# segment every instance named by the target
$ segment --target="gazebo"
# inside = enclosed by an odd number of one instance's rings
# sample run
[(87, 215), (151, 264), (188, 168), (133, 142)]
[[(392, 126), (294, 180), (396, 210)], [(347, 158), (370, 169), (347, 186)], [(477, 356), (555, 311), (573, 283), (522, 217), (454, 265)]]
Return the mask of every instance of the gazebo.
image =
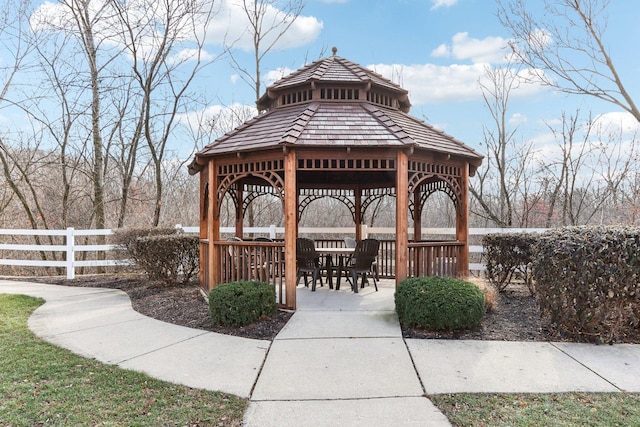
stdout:
[[(296, 243), (300, 214), (310, 202), (320, 197), (334, 197), (347, 204), (353, 217), (356, 239), (362, 239), (361, 225), (367, 208), (381, 196), (394, 196), (396, 200), (395, 240), (391, 262), (396, 284), (410, 276), (443, 274), (463, 276), (468, 274), (468, 212), (469, 208), (468, 181), (482, 162), (482, 155), (454, 138), (409, 115), (410, 104), (407, 91), (391, 81), (359, 65), (338, 56), (334, 47), (333, 55), (310, 64), (271, 84), (257, 103), (261, 114), (214, 141), (197, 153), (189, 168), (191, 174), (200, 173), (200, 190), (201, 286), (209, 290), (220, 283), (257, 277), (280, 286), (279, 296), (282, 306), (296, 308)], [(243, 235), (243, 214), (251, 202), (261, 194), (272, 194), (282, 201), (284, 220), (284, 242), (266, 242), (222, 241), (220, 231), (220, 209), (224, 195), (229, 195), (235, 204), (237, 237)], [(438, 190), (446, 193), (454, 203), (456, 214), (456, 240), (443, 242), (421, 242), (421, 214), (427, 198)], [(413, 219), (413, 240), (409, 239), (409, 214)]]

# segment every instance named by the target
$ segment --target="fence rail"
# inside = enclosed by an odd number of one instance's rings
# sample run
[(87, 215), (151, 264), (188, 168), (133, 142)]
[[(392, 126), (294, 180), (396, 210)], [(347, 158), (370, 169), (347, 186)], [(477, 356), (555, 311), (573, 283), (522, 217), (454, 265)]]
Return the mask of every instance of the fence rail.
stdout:
[[(113, 267), (131, 265), (131, 260), (117, 258), (115, 254), (122, 251), (114, 244), (78, 244), (76, 238), (83, 237), (110, 236), (115, 232), (109, 229), (99, 230), (79, 230), (69, 228), (64, 230), (0, 229), (0, 266), (53, 267), (65, 270), (67, 278), (74, 279), (77, 268), (92, 267)], [(422, 263), (420, 268), (425, 269), (435, 268), (442, 269), (453, 268), (445, 263), (446, 255), (436, 255), (418, 250), (412, 250), (410, 256), (413, 256)], [(313, 228), (302, 227), (298, 230), (300, 235), (319, 236), (323, 235), (354, 236), (354, 229), (350, 227)], [(263, 236), (276, 239), (284, 237), (284, 228), (273, 226), (266, 227), (245, 227), (244, 231), (246, 235), (254, 237)], [(470, 228), (470, 236), (480, 236), (491, 233), (518, 232), (545, 232), (545, 229), (521, 228), (517, 229), (485, 228)], [(482, 245), (470, 244), (470, 253), (472, 260), (469, 267), (473, 271), (482, 271), (486, 268), (481, 261)], [(8, 240), (15, 240), (17, 236), (32, 236), (34, 240), (44, 236), (61, 240), (61, 242), (45, 244), (4, 243)], [(395, 228), (383, 227), (363, 227), (363, 235), (388, 236), (395, 234)], [(424, 236), (455, 236), (455, 228), (427, 228), (422, 230)], [(392, 256), (381, 256), (381, 271), (392, 271)], [(385, 254), (392, 254), (393, 250), (391, 243), (385, 242), (380, 251)], [(175, 225), (187, 233), (198, 233), (198, 227), (185, 227)], [(232, 235), (235, 229), (231, 227), (221, 227), (222, 235)], [(78, 259), (79, 254), (96, 253), (95, 259)], [(15, 257), (15, 253), (26, 253), (26, 257)], [(224, 263), (230, 260), (220, 260)], [(110, 255), (112, 259), (105, 259)], [(13, 257), (8, 257), (9, 252)]]

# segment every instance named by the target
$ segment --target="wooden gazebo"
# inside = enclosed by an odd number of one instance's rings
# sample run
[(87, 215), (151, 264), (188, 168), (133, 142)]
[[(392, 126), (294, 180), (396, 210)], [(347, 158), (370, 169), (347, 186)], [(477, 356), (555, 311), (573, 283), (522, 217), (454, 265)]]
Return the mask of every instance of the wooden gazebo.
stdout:
[[(201, 286), (210, 289), (219, 283), (257, 277), (280, 285), (281, 304), (292, 309), (296, 307), (296, 241), (301, 211), (314, 199), (325, 196), (337, 197), (348, 205), (354, 218), (356, 238), (359, 240), (365, 211), (372, 202), (384, 195), (396, 196), (396, 227), (393, 265), (397, 283), (409, 276), (439, 274), (443, 271), (432, 268), (437, 258), (452, 267), (446, 272), (462, 276), (468, 274), (468, 181), (482, 161), (482, 156), (458, 140), (409, 115), (410, 104), (407, 91), (389, 80), (357, 64), (337, 56), (334, 47), (334, 54), (304, 67), (281, 79), (269, 87), (258, 102), (261, 114), (218, 139), (198, 152), (190, 166), (191, 174), (200, 173)], [(236, 235), (242, 236), (243, 216), (249, 203), (261, 194), (273, 194), (282, 200), (284, 215), (284, 241), (271, 243), (222, 241), (220, 234), (220, 206), (225, 195), (230, 195), (236, 206)], [(421, 242), (421, 211), (428, 197), (436, 191), (443, 191), (452, 199), (456, 210), (456, 240), (443, 243)], [(249, 254), (252, 259), (279, 260), (276, 268), (258, 270), (256, 261), (241, 268), (238, 253)], [(409, 214), (414, 218), (413, 241), (409, 240)]]

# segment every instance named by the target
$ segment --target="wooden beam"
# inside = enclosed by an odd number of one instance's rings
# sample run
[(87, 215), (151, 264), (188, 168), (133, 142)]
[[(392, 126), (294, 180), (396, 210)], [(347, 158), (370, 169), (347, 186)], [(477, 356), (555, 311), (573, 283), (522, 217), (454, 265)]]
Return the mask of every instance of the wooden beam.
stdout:
[(407, 278), (408, 272), (408, 204), (408, 155), (400, 149), (397, 153), (396, 170), (396, 252), (395, 257), (396, 279), (396, 286), (402, 281)]
[(212, 157), (208, 166), (209, 183), (208, 188), (209, 192), (208, 196), (209, 202), (209, 206), (207, 214), (208, 231), (207, 236), (209, 244), (209, 257), (207, 265), (209, 279), (208, 288), (210, 290), (221, 282), (221, 267), (219, 248), (212, 243), (220, 240), (220, 220), (219, 215), (220, 209), (217, 195), (218, 185), (217, 166), (215, 161)]
[(355, 225), (355, 237), (356, 241), (362, 240), (362, 190), (360, 186), (356, 186), (354, 190), (355, 212), (354, 211)]
[(421, 203), (421, 193), (418, 185), (416, 187), (413, 194), (414, 218), (414, 240), (418, 241), (422, 240), (422, 227), (421, 223), (422, 211), (423, 207)]
[(285, 200), (284, 205), (285, 227), (285, 264), (286, 308), (296, 310), (296, 249), (297, 227), (298, 217), (297, 213), (298, 209), (298, 196), (296, 180), (296, 150), (291, 150), (286, 154), (285, 161)]
[(208, 181), (209, 177), (207, 165), (204, 165), (204, 168), (200, 170), (199, 175), (200, 191), (199, 204), (200, 202), (199, 229), (200, 246), (199, 261), (200, 268), (199, 271), (199, 284), (201, 288), (208, 289), (208, 283), (206, 274), (208, 266), (208, 258), (207, 256), (209, 248), (208, 235), (208, 228), (209, 208)]
[(242, 239), (244, 234), (243, 228), (244, 220), (243, 204), (244, 198), (244, 184), (239, 180), (236, 184), (236, 197), (235, 216), (236, 214), (235, 223), (235, 236)]
[(469, 274), (469, 230), (468, 226), (469, 208), (469, 164), (465, 163), (461, 168), (460, 188), (461, 194), (457, 195), (459, 198), (456, 211), (456, 238), (459, 242), (463, 242), (464, 246), (460, 250), (457, 259), (457, 274), (461, 277), (467, 277)]

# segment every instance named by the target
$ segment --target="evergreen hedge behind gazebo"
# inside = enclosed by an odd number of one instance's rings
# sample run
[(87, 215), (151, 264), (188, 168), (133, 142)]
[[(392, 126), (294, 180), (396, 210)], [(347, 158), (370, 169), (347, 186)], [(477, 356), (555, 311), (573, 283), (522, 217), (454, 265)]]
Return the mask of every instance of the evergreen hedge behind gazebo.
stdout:
[[(361, 238), (361, 226), (367, 208), (378, 198), (388, 195), (396, 197), (396, 226), (394, 268), (396, 283), (411, 275), (426, 275), (438, 273), (431, 268), (437, 256), (453, 266), (452, 273), (461, 276), (468, 274), (468, 181), (482, 161), (482, 156), (458, 140), (407, 114), (410, 107), (407, 91), (376, 73), (335, 55), (305, 66), (271, 85), (257, 104), (263, 113), (213, 142), (197, 153), (189, 171), (200, 174), (201, 285), (208, 290), (220, 283), (262, 275), (261, 279), (286, 286), (281, 301), (284, 306), (295, 309), (296, 275), (296, 242), (300, 215), (311, 200), (326, 196), (338, 198), (351, 209), (357, 240)], [(242, 237), (243, 215), (251, 201), (261, 194), (274, 194), (283, 202), (285, 232), (284, 243), (222, 242), (220, 238), (220, 208), (224, 196), (229, 194), (236, 206), (236, 235)], [(422, 209), (428, 197), (436, 191), (443, 191), (451, 198), (456, 210), (456, 240), (446, 245), (435, 246), (427, 242), (420, 242)], [(280, 260), (275, 269), (273, 265), (266, 271), (247, 264), (242, 269), (234, 255), (239, 247), (253, 259)], [(414, 218), (414, 242), (409, 241), (409, 214)]]

